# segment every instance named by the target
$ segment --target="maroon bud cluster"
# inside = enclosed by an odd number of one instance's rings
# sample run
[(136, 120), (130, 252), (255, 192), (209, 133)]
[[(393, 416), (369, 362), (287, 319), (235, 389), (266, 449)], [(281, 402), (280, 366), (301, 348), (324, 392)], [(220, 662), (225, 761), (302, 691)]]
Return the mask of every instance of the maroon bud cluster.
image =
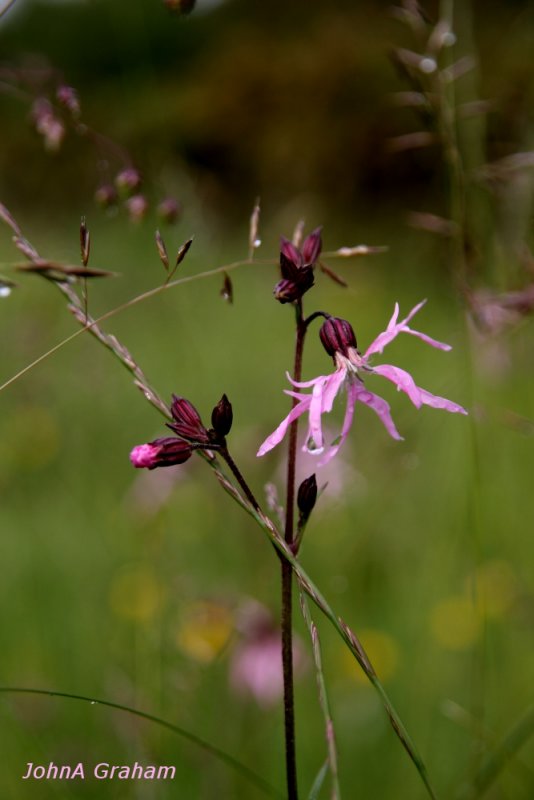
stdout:
[(218, 438), (224, 438), (231, 430), (233, 419), (232, 406), (225, 393), (217, 405), (213, 408), (211, 419), (214, 432)]
[(321, 341), (325, 349), (330, 356), (334, 357), (337, 352), (341, 353), (345, 356), (349, 355), (349, 348), (357, 349), (357, 344), (356, 337), (352, 327), (348, 321), (339, 318), (329, 317), (323, 324), (319, 333)]
[(291, 242), (283, 237), (281, 241), (280, 264), (282, 276), (282, 280), (277, 283), (274, 290), (275, 299), (282, 303), (290, 303), (299, 301), (302, 297), (314, 284), (314, 278), (313, 269), (322, 249), (321, 228), (317, 228), (305, 239), (301, 251)]
[(210, 444), (210, 438), (207, 430), (202, 423), (200, 416), (195, 408), (189, 401), (184, 398), (173, 395), (171, 407), (171, 412), (174, 422), (166, 425), (172, 430), (181, 438), (193, 443), (206, 444)]
[(313, 474), (307, 478), (300, 484), (297, 496), (297, 503), (300, 514), (301, 523), (304, 523), (310, 515), (315, 505), (317, 498), (317, 484), (315, 474)]

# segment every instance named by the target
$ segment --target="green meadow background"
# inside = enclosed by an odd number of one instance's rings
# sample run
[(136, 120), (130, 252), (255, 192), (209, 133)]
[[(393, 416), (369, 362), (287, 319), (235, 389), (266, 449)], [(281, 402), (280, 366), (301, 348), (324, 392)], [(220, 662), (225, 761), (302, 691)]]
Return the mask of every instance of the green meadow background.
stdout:
[[(404, 87), (388, 60), (388, 49), (410, 41), (385, 2), (200, 2), (191, 17), (171, 16), (156, 0), (49, 4), (20, 0), (0, 21), (3, 87), (9, 82), (8, 65), (41, 68), (47, 59), (80, 94), (84, 122), (124, 145), (143, 172), (151, 210), (141, 225), (97, 208), (92, 198), (105, 166), (88, 141), (69, 132), (59, 153), (47, 153), (29, 123), (29, 103), (5, 91), (0, 94), (0, 197), (42, 256), (77, 264), (79, 216), (86, 215), (92, 241), (91, 264), (120, 274), (89, 286), (89, 310), (97, 316), (162, 283), (165, 276), (154, 245), (158, 225), (172, 254), (191, 235), (195, 241), (177, 276), (193, 276), (247, 257), (249, 214), (257, 194), (262, 196), (259, 261), (232, 271), (234, 304), (221, 299), (222, 275), (187, 282), (115, 315), (104, 327), (126, 345), (165, 400), (174, 392), (191, 400), (206, 420), (224, 391), (235, 408), (230, 448), (259, 498), (270, 481), (283, 493), (284, 447), (257, 461), (255, 450), (288, 411), (286, 371), (292, 363), (293, 311), (273, 301), (279, 238), (304, 217), (308, 230), (322, 223), (325, 251), (360, 243), (389, 246), (385, 253), (349, 260), (324, 258), (349, 284), (345, 290), (319, 272), (304, 305), (350, 319), (363, 349), (385, 328), (397, 300), (405, 313), (424, 297), (429, 300), (412, 325), (453, 346), (451, 353), (436, 351), (413, 337), (398, 337), (383, 358), (410, 371), (419, 385), (468, 407), (468, 418), (413, 406), (386, 382), (370, 387), (388, 399), (403, 442), (395, 442), (363, 405), (338, 459), (317, 480), (327, 484), (306, 531), (302, 562), (334, 607), (359, 634), (389, 694), (421, 752), (439, 797), (526, 800), (534, 795), (532, 708), (534, 390), (532, 321), (482, 339), (466, 321), (451, 279), (447, 243), (406, 225), (409, 210), (446, 213), (445, 179), (437, 150), (390, 154), (388, 139), (417, 128), (415, 117), (390, 105), (390, 93)], [(170, 721), (229, 753), (281, 790), (284, 785), (282, 708), (236, 695), (228, 679), (231, 663), (242, 643), (239, 616), (253, 599), (279, 615), (278, 562), (258, 527), (224, 494), (199, 458), (176, 470), (134, 471), (127, 458), (132, 446), (165, 434), (164, 424), (112, 355), (83, 333), (2, 390), (0, 401), (0, 686), (35, 688), (89, 696), (136, 708)], [(0, 693), (0, 793), (3, 798), (261, 798), (261, 791), (196, 745), (148, 721), (95, 704), (58, 697)], [(342, 797), (379, 800), (424, 798), (425, 790), (387, 720), (380, 702), (333, 630), (316, 612), (338, 745)], [(479, 66), (458, 91), (497, 99), (485, 133), (492, 159), (532, 143), (532, 9), (524, 2), (458, 4), (458, 54), (477, 52)], [(0, 272), (19, 285), (0, 302), (1, 384), (77, 330), (59, 291), (37, 276), (14, 274), (12, 264), (20, 259), (5, 225), (0, 231)], [(306, 657), (297, 684), (297, 746), (301, 795), (305, 798), (327, 753), (307, 632), (296, 608), (295, 628)], [(528, 193), (510, 207), (481, 192), (481, 218), (496, 210), (497, 225), (485, 225), (476, 283), (504, 290), (521, 284), (510, 238), (511, 220), (531, 217)], [(175, 782), (22, 782), (27, 763), (58, 763), (175, 764)], [(313, 327), (305, 353), (304, 376), (309, 379), (332, 368)], [(175, 227), (161, 224), (152, 208), (168, 192), (181, 200), (185, 212)], [(472, 796), (466, 789), (488, 761), (499, 768), (491, 783)], [(501, 743), (523, 718), (522, 748), (494, 757)], [(480, 132), (473, 122), (466, 130), (466, 147)], [(314, 470), (308, 460), (299, 477)]]

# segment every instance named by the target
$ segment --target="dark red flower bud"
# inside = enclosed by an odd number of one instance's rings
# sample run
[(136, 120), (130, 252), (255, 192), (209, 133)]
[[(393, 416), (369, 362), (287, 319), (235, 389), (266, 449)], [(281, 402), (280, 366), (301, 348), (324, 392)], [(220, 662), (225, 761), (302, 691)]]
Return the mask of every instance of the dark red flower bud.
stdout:
[(176, 433), (181, 438), (191, 442), (208, 444), (210, 440), (206, 429), (202, 423), (200, 416), (192, 404), (184, 398), (173, 395), (171, 407), (171, 414), (175, 423), (168, 423), (168, 427)]
[(314, 277), (313, 270), (311, 266), (299, 268), (294, 278), (284, 278), (275, 285), (274, 292), (275, 299), (283, 304), (300, 300), (304, 294), (314, 285)]
[(303, 265), (302, 255), (298, 248), (290, 241), (284, 237), (281, 237), (280, 244), (280, 249), (281, 253), (284, 257), (290, 261), (298, 268)]
[(321, 341), (325, 349), (330, 356), (334, 357), (337, 352), (347, 356), (349, 348), (357, 348), (356, 338), (352, 327), (348, 321), (339, 318), (329, 317), (323, 324), (319, 333)]
[(130, 460), (134, 467), (153, 469), (157, 467), (166, 467), (181, 464), (188, 460), (192, 454), (193, 450), (190, 444), (180, 439), (168, 437), (170, 438), (161, 438), (149, 443), (136, 446), (130, 453)]
[(297, 503), (301, 517), (301, 522), (305, 522), (310, 515), (315, 505), (317, 498), (317, 484), (315, 474), (313, 474), (304, 480), (299, 487), (297, 497)]
[(318, 227), (310, 234), (308, 236), (305, 240), (302, 247), (302, 255), (304, 263), (312, 265), (317, 261), (322, 249), (322, 242), (321, 235), (322, 227)]
[(225, 393), (217, 405), (213, 409), (211, 418), (213, 429), (217, 435), (222, 438), (226, 436), (231, 430), (233, 419), (232, 406)]

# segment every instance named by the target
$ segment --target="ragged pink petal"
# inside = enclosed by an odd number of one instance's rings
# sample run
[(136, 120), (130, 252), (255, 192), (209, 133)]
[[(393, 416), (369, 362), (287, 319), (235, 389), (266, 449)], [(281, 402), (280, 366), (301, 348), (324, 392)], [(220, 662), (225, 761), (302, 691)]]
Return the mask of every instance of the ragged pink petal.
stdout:
[(416, 385), (413, 379), (409, 373), (402, 369), (391, 365), (379, 365), (372, 368), (373, 373), (381, 375), (395, 384), (399, 390), (406, 393), (416, 408), (420, 408), (423, 402), (421, 395), (421, 391)]
[(382, 398), (364, 388), (362, 383), (361, 387), (357, 387), (356, 400), (372, 408), (381, 420), (389, 434), (396, 440), (403, 440), (396, 427), (392, 418), (389, 404)]
[(297, 404), (275, 430), (261, 445), (256, 455), (260, 457), (264, 455), (276, 446), (284, 437), (291, 423), (303, 414), (309, 409), (311, 401), (311, 395)]
[(403, 328), (407, 326), (407, 324), (419, 311), (426, 304), (427, 300), (425, 299), (420, 301), (399, 324), (399, 327)]
[(309, 433), (307, 439), (307, 449), (312, 448), (315, 452), (323, 450), (323, 438), (321, 421), (323, 410), (323, 394), (326, 383), (316, 383), (313, 388), (311, 399), (309, 406)]
[(461, 406), (447, 399), (433, 394), (423, 389), (419, 389), (419, 390), (423, 404), (429, 405), (434, 408), (446, 410), (452, 413), (460, 413), (466, 415), (469, 413)]
[(453, 348), (449, 345), (434, 339), (426, 334), (413, 330), (407, 326), (405, 326), (402, 331), (403, 332), (413, 335), (430, 345), (438, 349), (445, 351), (449, 351)]
[(346, 439), (350, 430), (352, 423), (357, 395), (358, 390), (356, 384), (351, 381), (347, 387), (347, 401), (345, 415), (340, 435), (332, 446), (328, 448), (323, 456), (318, 463), (318, 466), (324, 466), (335, 456)]

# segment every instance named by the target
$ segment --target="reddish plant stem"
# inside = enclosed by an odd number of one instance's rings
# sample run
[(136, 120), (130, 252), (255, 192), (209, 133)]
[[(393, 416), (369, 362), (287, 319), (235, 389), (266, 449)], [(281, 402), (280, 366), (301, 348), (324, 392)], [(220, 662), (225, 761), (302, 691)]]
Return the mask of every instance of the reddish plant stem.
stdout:
[[(282, 640), (282, 656), (284, 687), (284, 713), (285, 735), (286, 770), (288, 800), (298, 800), (296, 761), (294, 699), (293, 657), (292, 634), (292, 567), (285, 559), (281, 561), (282, 607), (281, 618)], [(294, 541), (294, 517), (296, 460), (298, 425), (298, 419), (290, 425), (286, 489), (286, 509), (284, 538), (291, 548)], [(296, 307), (296, 335), (293, 380), (300, 381), (301, 377), (304, 340), (307, 326), (302, 315), (302, 304), (300, 300)], [(292, 408), (297, 404), (297, 399), (293, 397)]]

